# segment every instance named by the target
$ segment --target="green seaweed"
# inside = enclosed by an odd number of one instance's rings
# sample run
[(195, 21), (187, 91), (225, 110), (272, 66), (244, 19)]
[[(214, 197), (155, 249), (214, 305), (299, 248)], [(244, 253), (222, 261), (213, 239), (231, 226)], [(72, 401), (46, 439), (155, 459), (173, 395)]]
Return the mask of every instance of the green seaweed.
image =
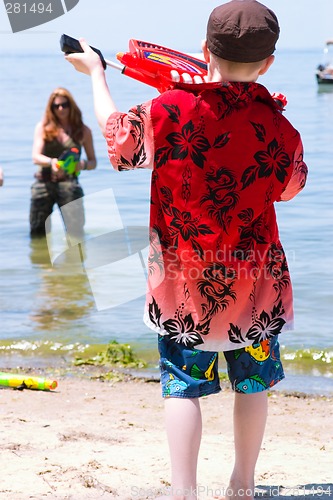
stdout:
[(146, 368), (147, 364), (143, 359), (138, 358), (129, 344), (123, 344), (113, 340), (107, 346), (105, 350), (98, 353), (94, 356), (89, 358), (76, 357), (74, 363), (77, 366), (85, 365), (106, 366), (113, 366), (131, 368)]

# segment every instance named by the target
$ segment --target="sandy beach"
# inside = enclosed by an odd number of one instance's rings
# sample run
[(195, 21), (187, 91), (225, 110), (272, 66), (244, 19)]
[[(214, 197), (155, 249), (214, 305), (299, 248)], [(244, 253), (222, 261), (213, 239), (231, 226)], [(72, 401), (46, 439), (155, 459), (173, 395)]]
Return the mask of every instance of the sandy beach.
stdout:
[[(163, 423), (164, 415), (159, 383), (151, 380), (136, 380), (128, 377), (107, 381), (96, 380), (87, 376), (69, 375), (58, 378), (58, 389), (50, 392), (27, 390), (0, 389), (0, 415), (1, 419), (0, 442), (1, 449), (0, 462), (1, 471), (0, 500), (51, 499), (71, 499), (114, 498), (138, 500), (151, 499), (167, 491), (169, 476), (168, 450)], [(273, 391), (270, 396), (268, 425), (256, 474), (257, 496), (290, 498), (302, 496), (326, 499), (333, 498), (333, 412), (332, 399)], [(222, 497), (233, 463), (232, 424), (232, 392), (227, 388), (221, 394), (202, 399), (204, 432), (199, 462), (198, 488), (200, 500)]]

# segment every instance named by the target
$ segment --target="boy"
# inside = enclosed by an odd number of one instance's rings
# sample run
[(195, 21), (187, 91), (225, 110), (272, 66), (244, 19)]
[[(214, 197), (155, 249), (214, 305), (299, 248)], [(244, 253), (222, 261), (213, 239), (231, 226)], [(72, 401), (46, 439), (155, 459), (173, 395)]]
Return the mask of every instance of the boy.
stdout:
[(300, 136), (284, 116), (266, 89), (255, 81), (273, 64), (275, 45), (279, 36), (278, 20), (273, 12), (255, 0), (233, 0), (214, 9), (209, 18), (203, 51), (208, 67), (207, 83), (192, 85), (178, 85), (149, 102), (133, 108), (126, 114), (118, 112), (111, 98), (100, 61), (84, 40), (80, 42), (85, 53), (65, 56), (77, 69), (91, 75), (96, 115), (106, 139), (111, 163), (118, 170), (147, 167), (152, 168), (150, 227), (151, 233), (150, 275), (146, 302), (145, 323), (158, 332), (162, 391), (165, 401), (166, 423), (172, 468), (171, 499), (196, 499), (196, 473), (201, 434), (200, 396), (220, 392), (217, 363), (219, 351), (223, 351), (235, 396), (234, 413), (235, 462), (227, 493), (228, 497), (252, 499), (254, 494), (254, 472), (264, 432), (267, 412), (267, 390), (284, 377), (279, 352), (278, 334), (293, 327), (292, 291), (287, 263), (279, 237), (275, 214), (274, 202), (292, 199), (304, 186), (307, 173)]

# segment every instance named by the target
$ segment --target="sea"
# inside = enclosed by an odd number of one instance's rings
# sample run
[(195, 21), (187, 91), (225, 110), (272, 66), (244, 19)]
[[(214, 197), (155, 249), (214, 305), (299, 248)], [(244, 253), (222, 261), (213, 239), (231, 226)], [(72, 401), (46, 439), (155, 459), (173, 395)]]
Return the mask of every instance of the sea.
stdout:
[[(56, 49), (52, 52), (0, 51), (1, 97), (0, 118), (0, 165), (4, 171), (5, 181), (0, 190), (0, 370), (33, 368), (39, 369), (70, 365), (78, 357), (90, 357), (103, 350), (112, 340), (130, 345), (138, 357), (144, 359), (148, 366), (139, 373), (158, 377), (158, 358), (155, 333), (144, 326), (143, 319), (146, 241), (144, 236), (148, 223), (150, 172), (145, 170), (119, 173), (113, 170), (108, 160), (106, 145), (94, 114), (90, 77), (77, 72)], [(282, 49), (276, 52), (276, 60), (269, 72), (258, 80), (272, 92), (284, 93), (288, 101), (284, 114), (301, 133), (309, 174), (306, 188), (294, 200), (276, 206), (281, 239), (287, 255), (293, 283), (295, 312), (295, 329), (280, 336), (281, 352), (287, 377), (275, 389), (333, 396), (333, 162), (332, 155), (333, 133), (333, 87), (319, 88), (315, 78), (316, 67), (322, 62), (322, 50), (292, 50)], [(34, 180), (34, 167), (31, 156), (35, 124), (41, 119), (49, 94), (59, 85), (71, 91), (83, 113), (84, 122), (92, 129), (98, 162), (97, 170), (81, 173), (80, 181), (85, 193), (84, 203), (86, 216), (85, 239), (94, 257), (87, 266), (79, 250), (82, 246), (68, 243), (57, 208), (51, 218), (55, 234), (53, 240), (31, 240), (29, 234), (30, 188)], [(108, 67), (107, 80), (118, 110), (124, 111), (155, 96), (157, 91)], [(133, 249), (115, 259), (111, 255), (114, 234), (122, 235), (137, 230), (138, 238)], [(132, 276), (133, 265), (139, 269), (137, 277)]]

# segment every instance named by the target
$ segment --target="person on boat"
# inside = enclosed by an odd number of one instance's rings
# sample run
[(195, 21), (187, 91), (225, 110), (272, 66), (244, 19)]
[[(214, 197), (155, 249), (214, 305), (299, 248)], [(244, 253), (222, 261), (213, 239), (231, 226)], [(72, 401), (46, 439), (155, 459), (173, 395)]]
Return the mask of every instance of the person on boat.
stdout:
[(0, 167), (0, 187), (3, 185), (4, 179), (3, 169)]
[[(35, 127), (32, 155), (33, 163), (39, 167), (35, 175), (36, 179), (31, 188), (30, 223), (30, 237), (45, 236), (46, 232), (45, 222), (52, 213), (55, 203), (60, 207), (77, 200), (66, 213), (66, 220), (64, 220), (67, 231), (74, 235), (82, 235), (85, 219), (84, 215), (83, 200), (84, 193), (77, 177), (82, 170), (90, 170), (95, 169), (97, 164), (91, 130), (83, 123), (82, 114), (72, 95), (67, 89), (60, 87), (54, 90), (49, 97), (42, 120)], [(60, 159), (67, 156), (73, 161), (70, 171), (63, 168), (59, 168), (61, 164)], [(80, 159), (82, 147), (85, 149), (86, 159)]]
[(255, 0), (233, 0), (215, 8), (209, 17), (203, 51), (208, 67), (208, 82), (200, 84), (179, 84), (148, 102), (133, 106), (128, 113), (119, 112), (110, 94), (100, 59), (82, 38), (81, 43), (84, 52), (64, 56), (78, 70), (91, 75), (96, 115), (106, 140), (111, 164), (119, 171), (140, 168), (152, 168), (151, 182), (149, 278), (144, 321), (158, 334), (162, 395), (165, 399), (166, 424), (171, 462), (171, 486), (164, 500), (198, 499), (196, 476), (202, 429), (202, 421), (199, 398), (219, 392), (218, 352), (222, 351), (227, 361), (228, 373), (234, 392), (234, 429), (235, 461), (225, 498), (236, 500), (253, 500), (255, 467), (260, 450), (267, 417), (267, 391), (285, 377), (278, 347), (280, 333), (293, 327), (292, 286), (285, 253), (280, 241), (274, 206), (276, 202), (289, 200), (304, 188), (308, 169), (303, 160), (303, 147), (300, 134), (282, 114), (279, 106), (264, 86), (255, 81), (269, 69), (274, 60), (275, 45), (279, 37), (279, 24), (275, 13)]

